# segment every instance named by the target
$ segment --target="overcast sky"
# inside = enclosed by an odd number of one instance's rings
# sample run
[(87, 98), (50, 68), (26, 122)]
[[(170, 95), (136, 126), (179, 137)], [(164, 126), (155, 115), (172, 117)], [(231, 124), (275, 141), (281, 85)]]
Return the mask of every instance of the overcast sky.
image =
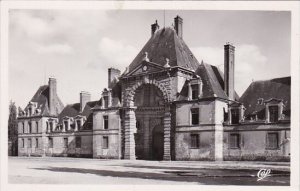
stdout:
[(275, 11), (165, 11), (165, 23), (164, 21), (163, 11), (126, 11), (122, 10), (110, 11), (40, 10), (11, 10), (9, 16), (9, 98), (23, 108), (30, 100), (39, 87), (48, 82), (48, 77), (53, 76), (57, 78), (58, 86), (58, 94), (64, 104), (79, 102), (79, 91), (90, 91), (93, 100), (98, 100), (103, 89), (107, 84), (107, 68), (115, 67), (123, 71), (131, 62), (151, 36), (150, 25), (157, 19), (160, 27), (171, 26), (176, 15), (180, 15), (183, 19), (183, 38), (198, 60), (217, 66), (223, 70), (223, 45), (227, 42), (231, 42), (236, 47), (235, 74), (235, 88), (240, 96), (253, 80), (260, 80), (286, 76), (290, 76), (290, 12)]

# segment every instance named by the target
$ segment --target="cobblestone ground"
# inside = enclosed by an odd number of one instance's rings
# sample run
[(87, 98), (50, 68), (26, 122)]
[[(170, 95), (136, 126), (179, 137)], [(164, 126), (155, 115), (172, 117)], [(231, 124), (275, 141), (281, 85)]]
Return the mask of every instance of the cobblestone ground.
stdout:
[[(138, 184), (136, 185), (145, 184), (157, 185), (162, 184), (179, 184), (183, 185), (190, 184), (221, 185), (277, 185), (281, 186), (290, 184), (290, 180), (289, 163), (252, 162), (233, 162), (229, 161), (223, 162), (193, 161), (148, 161), (108, 160), (69, 158), (40, 158), (18, 157), (9, 157), (8, 176), (9, 183), (16, 184), (106, 184)], [(271, 169), (271, 175), (257, 182), (257, 173), (261, 168)]]

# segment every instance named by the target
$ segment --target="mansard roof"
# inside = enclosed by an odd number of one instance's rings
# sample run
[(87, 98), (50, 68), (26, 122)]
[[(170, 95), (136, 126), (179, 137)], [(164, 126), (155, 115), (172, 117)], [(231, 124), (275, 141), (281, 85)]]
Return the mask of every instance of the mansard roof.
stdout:
[[(228, 97), (225, 93), (224, 88), (224, 81), (222, 72), (215, 66), (207, 64), (203, 62), (198, 66), (198, 67), (195, 72), (195, 75), (198, 75), (202, 81), (203, 85), (202, 91), (202, 98), (216, 97), (226, 99), (228, 99)], [(179, 95), (178, 100), (187, 100), (188, 92), (188, 88), (186, 83)], [(235, 100), (238, 100), (239, 98), (236, 92), (235, 94)]]
[[(30, 101), (31, 102), (36, 102), (37, 104), (37, 108), (41, 109), (41, 115), (44, 116), (50, 116), (49, 107), (49, 86), (47, 85), (42, 85), (44, 86), (40, 86)], [(64, 106), (60, 99), (56, 94), (54, 98), (55, 104), (55, 113), (54, 115), (56, 116), (61, 112), (64, 107)], [(27, 105), (25, 109), (25, 110), (28, 109), (29, 105)]]
[(159, 30), (154, 33), (145, 45), (132, 62), (129, 66), (128, 71), (129, 73), (133, 70), (139, 65), (140, 65), (145, 57), (145, 52), (147, 52), (148, 56), (150, 62), (163, 66), (166, 64), (166, 59), (169, 59), (169, 65), (172, 67), (177, 66), (182, 67), (187, 69), (196, 70), (200, 64), (198, 62), (188, 47), (182, 39), (182, 38), (178, 37), (174, 28), (170, 27), (166, 27)]
[(75, 118), (77, 116), (82, 116), (86, 117), (87, 120), (86, 121), (82, 128), (85, 129), (92, 129), (92, 113), (91, 109), (100, 101), (89, 101), (91, 102), (87, 102), (82, 112), (80, 112), (80, 103), (69, 104), (66, 106), (64, 108), (60, 114), (59, 115), (59, 122), (61, 123), (64, 117), (71, 117)]
[(239, 101), (239, 102), (243, 103), (246, 109), (245, 114), (246, 116), (249, 115), (256, 113), (260, 113), (264, 115), (265, 108), (265, 104), (266, 100), (267, 102), (271, 100), (281, 100), (284, 105), (283, 109), (283, 113), (287, 116), (290, 116), (290, 111), (291, 91), (291, 87), (290, 89), (291, 81), (291, 77), (283, 77), (281, 78), (277, 78), (268, 80), (252, 82), (250, 85), (241, 97)]

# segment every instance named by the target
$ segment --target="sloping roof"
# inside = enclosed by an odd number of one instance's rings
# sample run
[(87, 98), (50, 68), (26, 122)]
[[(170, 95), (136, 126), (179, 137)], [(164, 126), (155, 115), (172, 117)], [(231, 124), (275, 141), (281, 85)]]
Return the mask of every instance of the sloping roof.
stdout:
[(92, 129), (92, 113), (91, 108), (92, 108), (100, 101), (89, 101), (91, 102), (87, 102), (82, 112), (80, 112), (80, 103), (68, 104), (62, 111), (59, 115), (59, 122), (61, 123), (63, 118), (66, 117), (75, 117), (78, 115), (85, 116), (87, 119), (84, 124), (83, 123), (82, 129)]
[[(203, 62), (202, 62), (194, 73), (199, 76), (203, 83), (202, 91), (202, 98), (215, 97), (223, 98), (224, 99), (228, 99), (228, 97), (225, 93), (224, 88), (224, 84), (223, 75), (221, 71), (216, 67), (212, 65), (207, 64)], [(185, 100), (187, 99), (188, 93), (187, 84), (185, 84), (178, 98), (178, 100)], [(235, 100), (239, 99), (238, 95), (235, 92)]]
[[(37, 108), (41, 109), (41, 112), (42, 116), (50, 116), (49, 107), (49, 86), (47, 85), (42, 85), (44, 86), (40, 86), (30, 101), (31, 102), (36, 102), (37, 104)], [(64, 107), (64, 106), (59, 97), (56, 95), (54, 99), (55, 101), (55, 113), (54, 115), (56, 116), (61, 112)], [(28, 104), (25, 109), (25, 111), (28, 107)]]
[(171, 27), (166, 27), (168, 28), (163, 28), (155, 32), (135, 58), (129, 66), (129, 72), (136, 68), (143, 60), (145, 56), (145, 52), (147, 52), (149, 60), (154, 63), (164, 66), (166, 63), (166, 58), (169, 58), (169, 66), (179, 66), (187, 69), (191, 69), (195, 70), (198, 68), (199, 64), (188, 47), (182, 39), (178, 37), (175, 30)]
[[(290, 109), (291, 91), (290, 87), (291, 83), (291, 77), (285, 77), (281, 78), (277, 78), (269, 80), (259, 81), (252, 82), (245, 92), (244, 93), (239, 100), (239, 102), (243, 103), (246, 109), (245, 114), (247, 116), (252, 114), (256, 112), (260, 115), (264, 115), (265, 106), (263, 103), (264, 102), (273, 98), (277, 99), (282, 100), (284, 105), (283, 112), (285, 115), (290, 116)], [(257, 99), (262, 99), (262, 103), (259, 103)]]

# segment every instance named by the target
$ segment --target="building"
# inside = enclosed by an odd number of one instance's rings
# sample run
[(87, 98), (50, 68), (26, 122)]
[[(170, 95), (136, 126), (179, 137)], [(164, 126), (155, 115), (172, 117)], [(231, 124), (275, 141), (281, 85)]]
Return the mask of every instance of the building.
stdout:
[[(203, 62), (199, 63), (183, 40), (183, 19), (178, 16), (174, 20), (175, 26), (159, 29), (157, 22), (151, 25), (151, 37), (132, 62), (122, 74), (118, 69), (112, 68), (108, 69), (108, 87), (103, 90), (101, 98), (96, 101), (90, 101), (90, 95), (86, 92), (81, 92), (79, 103), (63, 107), (56, 93), (52, 92), (52, 83), (54, 79), (49, 79), (49, 85), (41, 87), (18, 118), (19, 122), (19, 155), (30, 155), (69, 156), (102, 158), (160, 160), (289, 160), (290, 106), (290, 77), (263, 81), (253, 82), (240, 98), (234, 90), (234, 67), (235, 47), (230, 44), (224, 45), (224, 74), (216, 67)], [(36, 127), (37, 131), (31, 130)]]

